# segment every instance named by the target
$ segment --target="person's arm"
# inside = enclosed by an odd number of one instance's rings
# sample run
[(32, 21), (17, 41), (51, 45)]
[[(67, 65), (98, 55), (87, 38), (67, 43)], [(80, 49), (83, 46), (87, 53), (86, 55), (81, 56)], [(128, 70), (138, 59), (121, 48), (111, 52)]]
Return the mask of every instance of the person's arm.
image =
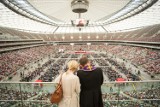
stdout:
[(103, 72), (101, 68), (100, 67), (101, 77), (101, 85), (102, 85), (104, 80), (103, 76)]
[(57, 77), (55, 77), (57, 78), (53, 81), (58, 84), (60, 80), (61, 75), (60, 75)]
[(76, 83), (75, 87), (76, 85), (75, 90), (78, 95), (80, 92), (80, 82), (78, 76), (76, 79)]

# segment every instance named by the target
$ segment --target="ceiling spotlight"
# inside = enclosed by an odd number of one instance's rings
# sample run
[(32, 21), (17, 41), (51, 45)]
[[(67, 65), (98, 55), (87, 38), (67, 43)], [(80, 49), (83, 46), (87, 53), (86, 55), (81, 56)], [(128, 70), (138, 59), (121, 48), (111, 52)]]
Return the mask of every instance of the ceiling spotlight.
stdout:
[(91, 45), (91, 43), (87, 43), (87, 45)]
[(75, 43), (71, 43), (69, 44), (73, 46), (74, 44)]

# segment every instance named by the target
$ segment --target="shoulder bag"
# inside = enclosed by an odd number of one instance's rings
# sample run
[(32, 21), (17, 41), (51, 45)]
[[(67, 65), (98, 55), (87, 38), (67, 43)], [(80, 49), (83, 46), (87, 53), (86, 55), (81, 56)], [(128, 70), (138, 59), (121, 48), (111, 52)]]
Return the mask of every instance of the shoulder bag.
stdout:
[(53, 105), (54, 103), (57, 104), (60, 102), (63, 96), (62, 83), (62, 77), (63, 73), (62, 72), (60, 79), (60, 80), (57, 86), (56, 87), (55, 91), (52, 93), (50, 100), (50, 101)]

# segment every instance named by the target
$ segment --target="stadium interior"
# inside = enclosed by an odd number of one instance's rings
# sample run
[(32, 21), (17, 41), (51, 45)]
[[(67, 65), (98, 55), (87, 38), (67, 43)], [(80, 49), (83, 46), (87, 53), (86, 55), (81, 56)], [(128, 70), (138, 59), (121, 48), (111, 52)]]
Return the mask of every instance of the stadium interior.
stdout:
[(104, 82), (102, 88), (104, 107), (160, 107), (160, 0), (0, 0), (0, 107), (58, 107), (49, 102), (50, 96), (54, 89), (54, 80), (61, 72), (65, 72), (67, 69), (66, 65), (68, 61), (73, 60), (73, 59), (78, 61), (84, 55), (86, 55), (94, 66), (102, 68), (103, 72)]

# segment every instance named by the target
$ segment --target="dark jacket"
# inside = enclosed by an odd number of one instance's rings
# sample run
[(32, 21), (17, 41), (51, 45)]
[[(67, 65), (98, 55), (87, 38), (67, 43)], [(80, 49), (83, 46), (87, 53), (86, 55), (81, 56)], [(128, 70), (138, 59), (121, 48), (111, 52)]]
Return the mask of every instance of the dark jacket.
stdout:
[(103, 75), (102, 70), (101, 68), (97, 68), (91, 71), (79, 70), (77, 72), (77, 76), (79, 77), (81, 85), (80, 100), (80, 107), (103, 107), (102, 95), (101, 90), (101, 86), (103, 83)]

